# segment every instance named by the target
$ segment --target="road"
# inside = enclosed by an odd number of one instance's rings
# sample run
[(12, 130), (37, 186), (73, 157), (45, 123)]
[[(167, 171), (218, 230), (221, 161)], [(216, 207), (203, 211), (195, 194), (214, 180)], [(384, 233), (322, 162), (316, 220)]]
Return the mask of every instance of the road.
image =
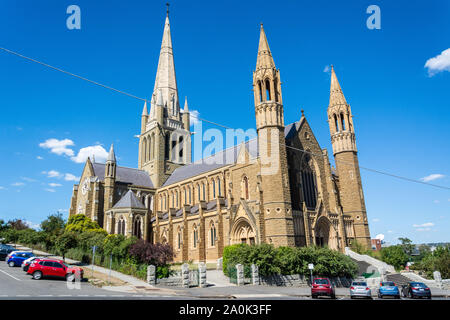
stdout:
[(142, 293), (138, 292), (134, 293), (111, 291), (96, 287), (88, 282), (69, 283), (62, 279), (46, 279), (36, 280), (32, 279), (31, 275), (27, 275), (20, 267), (9, 267), (4, 261), (0, 261), (0, 299), (41, 299), (45, 300), (49, 299), (53, 300), (58, 299), (170, 299), (187, 299), (187, 297), (165, 296), (160, 294)]
[[(0, 300), (96, 300), (127, 300), (131, 299), (136, 300), (161, 299), (165, 300), (194, 299), (232, 299), (245, 300), (249, 299), (254, 300), (308, 300), (312, 298), (304, 293), (301, 288), (274, 288), (261, 286), (225, 287), (194, 288), (186, 289), (178, 288), (170, 294), (163, 288), (158, 288), (152, 289), (153, 292), (147, 292), (143, 289), (132, 292), (113, 291), (100, 288), (95, 286), (88, 282), (69, 283), (62, 279), (48, 279), (34, 280), (19, 267), (9, 267), (4, 261), (0, 261)], [(350, 298), (340, 295), (339, 291), (337, 300), (347, 300)], [(434, 297), (433, 300), (440, 300), (445, 299), (440, 297)], [(404, 301), (409, 299), (403, 298), (400, 300)], [(375, 296), (373, 300), (379, 300)]]

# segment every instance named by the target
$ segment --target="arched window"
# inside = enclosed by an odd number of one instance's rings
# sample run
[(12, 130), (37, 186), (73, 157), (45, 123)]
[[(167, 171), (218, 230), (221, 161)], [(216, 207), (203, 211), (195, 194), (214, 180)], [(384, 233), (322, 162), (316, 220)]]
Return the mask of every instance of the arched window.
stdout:
[(171, 192), (171, 196), (172, 202), (171, 208), (174, 208), (175, 206), (174, 200), (175, 202), (174, 192)]
[(342, 112), (340, 115), (341, 123), (343, 132), (344, 131), (346, 130), (345, 123), (344, 115)]
[(183, 136), (180, 136), (179, 139), (179, 145), (178, 143), (179, 149), (179, 159), (182, 160), (183, 158)]
[(177, 209), (179, 206), (179, 194), (178, 189), (175, 193), (176, 200), (175, 203)]
[(258, 81), (258, 85), (259, 93), (260, 102), (264, 101), (263, 100), (263, 94), (262, 96), (263, 92), (262, 94), (263, 91), (262, 90), (261, 81)]
[(202, 183), (202, 200), (205, 201), (206, 199), (206, 192), (205, 183)]
[(154, 158), (155, 154), (155, 133), (152, 133), (150, 141), (150, 151), (151, 161)]
[(265, 82), (266, 96), (266, 101), (270, 101), (271, 100), (271, 96), (270, 83), (268, 79), (267, 78)]
[(247, 176), (244, 176), (243, 181), (243, 195), (245, 199), (249, 199), (249, 189), (248, 180)]
[(179, 249), (181, 249), (181, 232), (178, 228), (177, 243), (178, 250)]
[(152, 141), (151, 143), (152, 138), (150, 137), (149, 137), (146, 143), (146, 157), (147, 161), (151, 160), (152, 157), (151, 152), (151, 145)]
[(119, 234), (125, 235), (125, 219), (121, 216), (118, 222), (117, 234), (118, 233)]
[(314, 172), (312, 168), (312, 160), (307, 153), (303, 158), (302, 163), (302, 167), (301, 172), (302, 182), (303, 198), (307, 208), (315, 209), (317, 202), (317, 188), (316, 177)]
[(197, 184), (198, 198), (199, 203), (201, 199), (201, 193), (200, 186), (201, 185)]
[(213, 197), (215, 200), (216, 196), (216, 190), (215, 181), (213, 178), (211, 181), (213, 194)]
[(336, 114), (333, 115), (334, 119), (335, 127), (335, 131), (337, 132), (341, 131), (339, 129), (338, 122)]
[(218, 195), (220, 196), (222, 195), (221, 190), (221, 183), (220, 178), (217, 178), (218, 191)]
[(197, 246), (198, 237), (198, 233), (196, 225), (194, 225), (193, 234), (193, 247), (196, 248)]
[(141, 223), (141, 217), (136, 217), (136, 218), (133, 225), (133, 235), (140, 239), (142, 238)]
[(216, 236), (216, 229), (213, 223), (210, 229), (210, 234), (211, 246), (215, 246)]
[(142, 144), (142, 150), (143, 160), (142, 160), (144, 163), (147, 162), (147, 140), (148, 139), (144, 138)]
[(165, 159), (168, 160), (170, 156), (170, 137), (169, 133), (166, 133), (165, 140), (165, 149), (164, 156), (165, 154)]
[(278, 102), (278, 93), (277, 89), (278, 85), (277, 83), (277, 79), (275, 79), (274, 82), (274, 91), (275, 101)]

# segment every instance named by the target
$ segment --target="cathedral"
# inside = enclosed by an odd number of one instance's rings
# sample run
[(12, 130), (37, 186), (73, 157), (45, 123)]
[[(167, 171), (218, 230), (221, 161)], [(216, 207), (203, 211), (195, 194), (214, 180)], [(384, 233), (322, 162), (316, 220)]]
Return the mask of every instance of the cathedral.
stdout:
[(355, 133), (351, 109), (344, 96), (333, 67), (331, 71), (330, 95), (327, 116), (336, 168), (331, 166), (328, 151), (321, 148), (303, 112), (299, 121), (285, 125), (280, 73), (275, 64), (264, 29), (261, 25), (256, 67), (253, 76), (254, 102), (257, 138), (218, 152), (207, 159), (191, 162), (191, 139), (189, 107), (186, 100), (180, 110), (169, 18), (166, 16), (155, 83), (149, 106), (145, 103), (142, 111), (139, 144), (138, 168), (120, 167), (117, 162), (114, 147), (111, 146), (106, 163), (97, 163), (87, 158), (79, 183), (73, 186), (69, 215), (84, 214), (94, 220), (109, 233), (136, 237), (154, 243), (165, 243), (171, 245), (175, 253), (175, 261), (213, 261), (221, 257), (225, 246), (237, 243), (259, 244), (268, 243), (277, 246), (324, 246), (341, 251), (356, 240), (370, 249), (370, 236), (358, 161)]

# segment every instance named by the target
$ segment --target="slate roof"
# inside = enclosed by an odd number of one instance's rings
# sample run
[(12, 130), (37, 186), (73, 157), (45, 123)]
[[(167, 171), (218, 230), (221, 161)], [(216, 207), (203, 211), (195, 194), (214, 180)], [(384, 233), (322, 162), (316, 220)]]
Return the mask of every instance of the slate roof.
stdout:
[(137, 199), (137, 198), (131, 190), (130, 190), (112, 207), (115, 208), (134, 208), (145, 209), (145, 207), (143, 203)]
[[(153, 188), (154, 187), (150, 178), (147, 172), (142, 170), (132, 168), (116, 166), (116, 181), (126, 183), (130, 183), (134, 185), (140, 186), (149, 187)], [(93, 163), (94, 173), (99, 179), (100, 181), (104, 181), (105, 168), (105, 164), (97, 163)]]
[[(241, 144), (236, 146), (220, 151), (213, 155), (190, 164), (184, 166), (178, 167), (166, 181), (163, 186), (167, 186), (184, 180), (188, 178), (196, 176), (222, 167), (236, 163)], [(257, 157), (258, 153), (257, 148), (257, 142), (256, 138), (246, 142), (244, 144), (249, 153), (253, 157)]]

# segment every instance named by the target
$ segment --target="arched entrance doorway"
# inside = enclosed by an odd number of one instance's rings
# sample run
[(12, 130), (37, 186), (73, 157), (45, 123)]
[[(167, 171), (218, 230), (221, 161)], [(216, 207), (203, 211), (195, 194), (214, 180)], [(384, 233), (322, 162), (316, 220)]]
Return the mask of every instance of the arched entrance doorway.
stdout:
[(241, 243), (245, 243), (251, 245), (257, 244), (256, 243), (256, 235), (255, 231), (248, 221), (248, 220), (244, 218), (239, 218), (234, 224), (232, 228), (231, 235), (231, 243), (234, 244)]
[(337, 237), (336, 232), (334, 228), (326, 217), (323, 216), (319, 218), (316, 224), (315, 231), (315, 244), (320, 247), (324, 247), (326, 246), (332, 249), (337, 249)]

